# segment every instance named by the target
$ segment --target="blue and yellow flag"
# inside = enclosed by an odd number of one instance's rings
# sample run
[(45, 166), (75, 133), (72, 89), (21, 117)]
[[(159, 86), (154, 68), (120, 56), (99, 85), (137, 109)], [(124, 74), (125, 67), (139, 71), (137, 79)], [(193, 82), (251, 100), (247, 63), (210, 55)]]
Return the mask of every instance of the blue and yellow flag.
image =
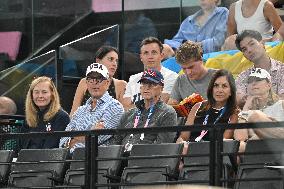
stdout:
[[(227, 69), (228, 70), (236, 77), (238, 74), (252, 66), (253, 64), (245, 58), (241, 52), (237, 50), (231, 50), (229, 51), (223, 51), (204, 54), (203, 59), (207, 68), (223, 69)], [(284, 42), (269, 42), (265, 44), (267, 53), (271, 58), (284, 62)], [(179, 64), (177, 64), (175, 58), (173, 57), (163, 62), (163, 66), (177, 73), (181, 74), (183, 73)]]

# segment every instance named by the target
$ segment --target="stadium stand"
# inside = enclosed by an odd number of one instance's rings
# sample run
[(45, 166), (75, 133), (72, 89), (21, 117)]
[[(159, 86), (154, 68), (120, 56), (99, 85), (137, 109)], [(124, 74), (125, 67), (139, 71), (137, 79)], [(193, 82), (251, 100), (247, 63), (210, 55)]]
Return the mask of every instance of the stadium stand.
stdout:
[(10, 170), (11, 163), (13, 159), (14, 155), (15, 157), (14, 151), (8, 150), (0, 150), (0, 187), (5, 187), (8, 181), (8, 177)]
[[(92, 53), (95, 48), (88, 48), (90, 44), (83, 43), (77, 47), (82, 53), (82, 62), (62, 58), (62, 52), (58, 46), (95, 32), (114, 24), (119, 24), (121, 39), (119, 47), (123, 52), (123, 32), (128, 23), (122, 23), (123, 17), (120, 11), (121, 7), (120, 1), (110, 0), (107, 6), (95, 3), (107, 2), (103, 0), (71, 0), (55, 0), (51, 3), (47, 0), (18, 0), (14, 1), (2, 0), (0, 4), (0, 22), (2, 30), (5, 35), (1, 37), (2, 31), (0, 35), (0, 51), (5, 59), (17, 60), (20, 55), (22, 59), (27, 58), (23, 64), (19, 64), (13, 69), (13, 73), (9, 76), (12, 70), (8, 69), (0, 75), (0, 91), (9, 92), (16, 96), (17, 106), (22, 107), (24, 88), (34, 76), (43, 75), (48, 75), (56, 80), (62, 97), (63, 106), (68, 108), (68, 98), (73, 98), (77, 83), (73, 81), (78, 78), (63, 78), (67, 76), (78, 76), (87, 56), (92, 58)], [(85, 150), (79, 149), (73, 153), (73, 161), (66, 176), (68, 149), (53, 149), (51, 150), (21, 150), (17, 162), (12, 163), (11, 168), (6, 162), (10, 163), (14, 155), (13, 151), (0, 151), (0, 187), (13, 187), (24, 188), (31, 187), (35, 188), (48, 187), (53, 188), (64, 183), (68, 187), (74, 187), (74, 185), (82, 185), (86, 188), (91, 188), (91, 183), (84, 183), (84, 164)], [(191, 181), (193, 175), (186, 175), (185, 168), (179, 176), (178, 168), (179, 158), (162, 158), (158, 156), (169, 155), (181, 155), (182, 144), (160, 144), (158, 145), (134, 145), (130, 157), (150, 156), (151, 159), (130, 159), (122, 175), (122, 184), (142, 182), (148, 184), (153, 181), (169, 181), (184, 177), (181, 182)], [(283, 188), (283, 171), (272, 166), (277, 165), (283, 165), (283, 141), (279, 140), (270, 141), (249, 141), (247, 146), (246, 153), (265, 151), (259, 156), (245, 154), (243, 160), (238, 168), (237, 179), (254, 179), (256, 176), (259, 181), (242, 181), (235, 184), (235, 189), (258, 188)], [(196, 10), (185, 4), (198, 1), (171, 0), (165, 0), (126, 0), (126, 12), (142, 13), (153, 21), (158, 32), (158, 38), (161, 39), (172, 36), (177, 30), (181, 20)], [(235, 76), (252, 64), (245, 59), (239, 51), (226, 51), (206, 54), (206, 67), (217, 68), (224, 68), (232, 71)], [(235, 144), (224, 143), (223, 154), (223, 179), (228, 178), (229, 172), (237, 170), (236, 156), (225, 154), (237, 152), (238, 141), (231, 141)], [(99, 161), (99, 179), (98, 184), (105, 183), (111, 183), (110, 179), (117, 179), (118, 168), (112, 168), (120, 165), (120, 161), (115, 160)], [(210, 156), (202, 158), (194, 157), (184, 157), (185, 167), (189, 166), (202, 168), (196, 179), (208, 181), (209, 174), (208, 161)], [(284, 61), (284, 42), (278, 42), (272, 46), (268, 45), (267, 50), (270, 56), (278, 60)], [(115, 150), (107, 147), (99, 147), (99, 160), (103, 157), (111, 158), (111, 155), (100, 155), (102, 150), (109, 150), (120, 158), (122, 152), (120, 148)], [(98, 46), (105, 43), (105, 37), (98, 36), (94, 41), (87, 41)], [(212, 157), (217, 154), (209, 154), (209, 148), (199, 146), (196, 153), (207, 154)], [(229, 7), (229, 3), (236, 0), (222, 0), (222, 5)], [(5, 143), (7, 147), (3, 149), (15, 149), (13, 143)], [(205, 145), (197, 143), (191, 145), (190, 155), (194, 154), (194, 145)], [(56, 48), (49, 56), (43, 53)], [(28, 40), (21, 44), (22, 49), (18, 46), (21, 39)], [(192, 165), (196, 159), (197, 164), (207, 164), (207, 166)], [(128, 6), (138, 7), (138, 3), (144, 4), (139, 8), (134, 9)], [(37, 61), (31, 57), (43, 58), (43, 54), (46, 58)], [(8, 132), (16, 132), (12, 126)], [(180, 68), (176, 67), (175, 71), (180, 73)], [(272, 177), (277, 177), (282, 180), (273, 180)], [(156, 188), (151, 185), (143, 188)], [(135, 68), (135, 66), (129, 66), (125, 69)], [(184, 185), (176, 188), (189, 187)], [(10, 33), (5, 31), (20, 31)], [(3, 45), (7, 40), (9, 45)], [(0, 130), (0, 139), (3, 134)], [(13, 39), (8, 36), (15, 35)], [(233, 173), (230, 178), (235, 178)], [(68, 65), (68, 71), (64, 65)], [(181, 126), (184, 120), (180, 120)], [(276, 155), (280, 150), (281, 154)], [(16, 45), (12, 49), (11, 45)], [(123, 61), (123, 56), (119, 58)], [(123, 69), (119, 74), (123, 74)], [(95, 161), (91, 159), (91, 164)], [(267, 181), (261, 177), (266, 177)], [(73, 51), (69, 54), (74, 55)]]
[[(117, 175), (120, 170), (121, 160), (109, 160), (105, 161), (99, 161), (98, 164), (98, 183), (101, 184), (105, 184), (113, 182), (117, 177), (119, 178)], [(82, 162), (71, 162), (69, 170), (67, 170), (65, 178), (65, 184), (69, 186), (84, 186), (85, 182), (85, 163), (84, 161)], [(117, 158), (121, 157), (122, 153), (122, 146), (118, 145), (112, 145), (110, 146), (99, 146), (98, 149), (98, 158)], [(73, 153), (72, 160), (85, 160), (85, 148), (76, 148)], [(109, 188), (107, 187), (101, 187), (104, 188)]]
[[(179, 144), (169, 143), (168, 144), (164, 143), (165, 144), (141, 144), (133, 145), (131, 152), (129, 157), (140, 157), (139, 159), (132, 159), (128, 160), (128, 164), (123, 171), (122, 176), (122, 183), (147, 183), (151, 182), (164, 181), (175, 180), (178, 176), (178, 167), (180, 158), (176, 157), (168, 158), (161, 157), (156, 159), (147, 159), (146, 160), (146, 156), (162, 156), (177, 155), (181, 155), (182, 150), (183, 148), (183, 144)], [(145, 159), (140, 159), (141, 157), (145, 157)]]
[(17, 160), (11, 167), (11, 173), (10, 173), (8, 186), (11, 187), (51, 187), (61, 183), (62, 185), (66, 169), (66, 163), (65, 161), (68, 155), (68, 149), (22, 149), (19, 153)]
[[(210, 142), (203, 141), (205, 142), (189, 142), (188, 153), (189, 157), (184, 157), (184, 166), (180, 174), (180, 178), (191, 181), (198, 184), (209, 184), (209, 162), (210, 146)], [(231, 177), (232, 173), (236, 170), (237, 165), (235, 152), (237, 154), (239, 147), (239, 142), (234, 140), (225, 140), (223, 143), (223, 153), (227, 154), (223, 156), (222, 175), (223, 179), (227, 179)], [(224, 182), (223, 186), (230, 187), (230, 183)]]
[(283, 188), (283, 180), (284, 176), (282, 170), (278, 168), (273, 168), (273, 166), (279, 165), (283, 165), (284, 159), (284, 139), (267, 139), (265, 140), (249, 140), (246, 146), (245, 153), (243, 158), (243, 162), (239, 165), (237, 179), (248, 179), (243, 181), (237, 182), (234, 187), (236, 189), (265, 189), (269, 188), (278, 189)]

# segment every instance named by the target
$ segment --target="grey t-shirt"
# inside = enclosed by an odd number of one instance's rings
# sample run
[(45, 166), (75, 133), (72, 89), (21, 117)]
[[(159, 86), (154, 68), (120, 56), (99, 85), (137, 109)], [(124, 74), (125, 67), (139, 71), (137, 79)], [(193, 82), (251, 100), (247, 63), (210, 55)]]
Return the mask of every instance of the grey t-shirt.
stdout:
[(208, 69), (208, 72), (202, 79), (198, 80), (191, 80), (184, 74), (181, 75), (177, 78), (175, 83), (171, 92), (171, 98), (176, 100), (179, 102), (183, 100), (185, 98), (189, 96), (193, 93), (197, 93), (201, 95), (204, 99), (207, 99), (207, 89), (212, 76), (217, 70), (213, 69)]

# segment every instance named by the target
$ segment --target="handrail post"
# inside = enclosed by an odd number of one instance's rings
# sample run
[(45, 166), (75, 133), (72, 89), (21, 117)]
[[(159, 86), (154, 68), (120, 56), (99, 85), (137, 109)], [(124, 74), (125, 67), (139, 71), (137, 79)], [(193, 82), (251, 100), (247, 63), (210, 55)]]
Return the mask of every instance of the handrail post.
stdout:
[(214, 128), (210, 128), (209, 130), (210, 142), (210, 151), (209, 168), (209, 185), (211, 186), (215, 186), (215, 167), (216, 161), (215, 157), (217, 156), (215, 156), (216, 148), (215, 144), (216, 130)]
[(222, 157), (221, 153), (223, 150), (223, 129), (219, 128), (218, 128), (214, 131), (216, 131), (216, 154), (215, 152), (216, 157), (216, 161), (215, 184), (217, 186), (221, 186), (221, 184), (222, 184), (220, 180), (222, 176), (223, 159), (223, 155)]
[(92, 162), (91, 155), (91, 135), (86, 135), (85, 138), (85, 188), (90, 189), (91, 189), (91, 182), (90, 178), (91, 174), (91, 160)]
[(98, 181), (98, 160), (97, 162), (98, 154), (98, 137), (96, 133), (95, 136), (91, 137), (91, 163), (92, 161), (90, 168), (91, 166), (91, 188), (93, 189), (97, 189), (98, 187), (96, 185)]

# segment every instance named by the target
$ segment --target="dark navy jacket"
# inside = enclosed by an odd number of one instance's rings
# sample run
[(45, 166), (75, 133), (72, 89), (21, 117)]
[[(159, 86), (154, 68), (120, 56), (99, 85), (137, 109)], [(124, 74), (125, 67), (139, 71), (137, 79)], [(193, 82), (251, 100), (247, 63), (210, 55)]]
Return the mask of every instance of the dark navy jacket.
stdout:
[[(23, 132), (46, 132), (61, 131), (65, 131), (66, 126), (67, 126), (70, 121), (69, 115), (64, 110), (60, 109), (51, 120), (47, 121), (43, 121), (43, 117), (46, 112), (46, 110), (40, 111), (39, 109), (38, 114), (38, 119), (39, 121), (37, 127), (33, 128), (29, 127), (28, 126), (23, 129)], [(57, 148), (59, 147), (59, 145), (60, 137), (50, 137), (46, 138), (40, 137), (42, 138), (34, 138), (26, 139), (22, 141), (22, 148), (35, 149)]]

